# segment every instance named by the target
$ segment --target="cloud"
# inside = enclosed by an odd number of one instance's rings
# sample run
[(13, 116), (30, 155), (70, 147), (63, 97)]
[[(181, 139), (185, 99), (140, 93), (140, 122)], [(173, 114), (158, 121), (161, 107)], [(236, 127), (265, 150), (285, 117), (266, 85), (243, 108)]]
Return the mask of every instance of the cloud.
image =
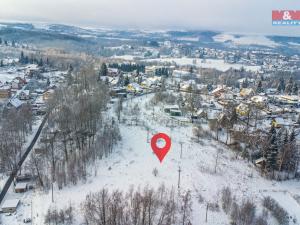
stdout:
[(300, 9), (298, 0), (281, 1), (267, 0), (262, 1), (260, 0), (21, 0), (1, 0), (0, 7), (0, 19), (45, 21), (59, 23), (65, 23), (79, 25), (102, 26), (133, 28), (180, 28), (221, 30), (235, 32), (260, 33), (285, 34), (300, 35), (299, 27), (273, 27), (271, 23), (271, 11), (275, 9)]

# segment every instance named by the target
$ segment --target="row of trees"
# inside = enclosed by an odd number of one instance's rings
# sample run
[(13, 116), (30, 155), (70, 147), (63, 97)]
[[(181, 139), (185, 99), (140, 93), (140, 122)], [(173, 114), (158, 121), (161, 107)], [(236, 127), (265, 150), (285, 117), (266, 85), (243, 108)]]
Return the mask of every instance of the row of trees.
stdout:
[(45, 217), (45, 224), (48, 225), (72, 225), (74, 222), (74, 215), (73, 208), (71, 205), (65, 209), (62, 209), (58, 211), (55, 207), (54, 209), (49, 208)]
[(160, 76), (164, 76), (168, 77), (170, 74), (170, 72), (168, 68), (166, 67), (161, 67), (163, 68), (159, 68), (155, 70), (155, 75)]
[(221, 205), (223, 210), (225, 214), (229, 215), (231, 221), (230, 224), (233, 225), (268, 225), (269, 215), (269, 211), (280, 225), (288, 225), (291, 219), (295, 224), (297, 223), (296, 218), (290, 217), (288, 213), (279, 205), (277, 201), (272, 198), (268, 196), (263, 198), (262, 203), (263, 208), (261, 214), (257, 216), (257, 207), (252, 200), (248, 199), (243, 199), (240, 204), (237, 197), (233, 195), (231, 189), (228, 187), (224, 187), (221, 191)]
[(265, 159), (265, 168), (268, 172), (272, 172), (274, 174), (275, 171), (284, 171), (295, 174), (297, 172), (300, 160), (300, 153), (298, 147), (296, 143), (296, 135), (293, 129), (290, 133), (286, 128), (282, 128), (277, 132), (274, 126), (272, 126), (262, 148), (262, 154)]
[(298, 95), (298, 86), (297, 82), (295, 82), (291, 76), (288, 81), (289, 82), (285, 82), (285, 80), (281, 77), (279, 80), (279, 85), (278, 83), (277, 89), (279, 93), (285, 93), (289, 95)]
[(45, 64), (49, 65), (49, 60), (48, 58), (44, 61), (42, 57), (38, 58), (37, 58), (34, 56), (33, 55), (30, 57), (26, 55), (26, 57), (23, 51), (22, 50), (19, 58), (19, 62), (22, 64), (36, 64), (41, 67)]
[(147, 187), (142, 190), (137, 190), (131, 189), (125, 194), (118, 190), (110, 192), (106, 189), (102, 189), (101, 191), (87, 195), (86, 200), (83, 202), (82, 207), (84, 214), (85, 224), (110, 225), (146, 225), (150, 224), (165, 225), (190, 225), (190, 223), (192, 208), (191, 193), (188, 191), (183, 194), (178, 196), (173, 189), (169, 190), (162, 186), (160, 186), (157, 190)]
[(143, 72), (144, 74), (145, 70), (145, 65), (132, 63), (124, 63), (120, 64), (116, 63), (112, 63), (111, 65), (110, 63), (108, 67), (112, 68), (116, 68), (124, 72), (131, 72), (136, 71)]
[(108, 87), (102, 82), (97, 80), (97, 76), (92, 67), (84, 69), (73, 78), (71, 84), (67, 87), (57, 89), (53, 97), (48, 103), (50, 113), (47, 126), (44, 128), (40, 142), (40, 146), (42, 154), (34, 154), (31, 160), (32, 169), (33, 173), (37, 175), (40, 185), (48, 188), (51, 182), (57, 182), (58, 187), (61, 188), (69, 183), (75, 184), (80, 180), (85, 180), (91, 165), (97, 160), (107, 156), (112, 152), (114, 146), (120, 138), (120, 133), (117, 124), (112, 118), (106, 116), (104, 112), (109, 99), (108, 92)]
[[(5, 44), (3, 45), (8, 46), (9, 45), (7, 40), (5, 40), (0, 37), (0, 45)], [(15, 46), (15, 41), (14, 42), (13, 40), (12, 45)]]
[(22, 147), (26, 140), (27, 135), (32, 131), (33, 119), (31, 108), (30, 104), (24, 104), (18, 110), (14, 108), (6, 109), (3, 111), (1, 120), (0, 125), (0, 131), (1, 135), (0, 142), (0, 172), (12, 171), (17, 168), (17, 165), (22, 155)]

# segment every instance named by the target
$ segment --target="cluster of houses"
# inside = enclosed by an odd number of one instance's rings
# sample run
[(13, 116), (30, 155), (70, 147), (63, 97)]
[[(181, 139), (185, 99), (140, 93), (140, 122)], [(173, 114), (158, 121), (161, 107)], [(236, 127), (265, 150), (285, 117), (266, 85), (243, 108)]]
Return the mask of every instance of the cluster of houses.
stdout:
[(23, 67), (14, 66), (14, 68), (6, 71), (7, 75), (14, 78), (10, 80), (7, 80), (3, 83), (0, 82), (0, 102), (3, 108), (13, 108), (17, 109), (21, 108), (23, 104), (30, 104), (34, 113), (40, 115), (45, 113), (45, 106), (44, 102), (53, 94), (54, 90), (59, 83), (63, 82), (64, 78), (58, 71), (48, 70), (44, 68), (41, 68), (34, 64)]
[[(210, 91), (206, 84), (198, 84), (192, 76), (199, 76), (189, 71), (188, 67), (176, 68), (171, 66), (167, 68), (171, 72), (168, 80), (164, 80), (166, 88), (170, 90), (177, 91), (189, 92), (191, 87), (197, 87), (198, 94), (202, 94), (210, 99), (206, 102), (202, 102), (204, 109), (200, 110), (196, 114), (206, 115), (206, 117), (215, 117), (222, 112), (223, 108), (229, 104), (235, 106), (236, 112), (241, 118), (249, 116), (254, 106), (258, 112), (258, 119), (264, 119), (269, 121), (269, 123), (276, 121), (276, 126), (298, 126), (298, 119), (295, 115), (299, 112), (300, 100), (299, 95), (290, 95), (278, 94), (277, 90), (273, 88), (269, 88), (258, 94), (255, 89), (250, 87), (244, 88), (242, 86), (245, 78), (238, 80), (240, 87), (228, 87), (224, 85), (212, 85)], [(124, 73), (115, 69), (109, 69), (108, 78), (103, 78), (109, 80), (111, 87), (112, 96), (121, 96), (125, 97), (129, 93), (139, 94), (147, 92), (156, 88), (161, 87), (163, 78), (154, 72), (162, 67), (158, 65), (145, 66), (145, 73), (139, 73), (134, 72), (128, 73)], [(179, 106), (166, 106), (163, 111), (171, 116), (183, 116)], [(254, 79), (246, 78), (249, 84), (257, 82)], [(255, 54), (263, 54), (259, 52)], [(123, 81), (127, 79), (127, 83)]]
[(143, 73), (141, 72), (137, 73), (137, 71), (129, 72), (123, 72), (118, 69), (112, 68), (108, 68), (108, 75), (104, 77), (100, 77), (103, 81), (108, 82), (111, 88), (111, 94), (113, 97), (119, 95), (127, 96), (126, 95), (125, 93), (138, 94), (144, 93), (149, 91), (150, 90), (161, 86), (162, 77), (161, 76), (157, 76), (151, 73), (149, 75), (147, 72)]
[[(44, 69), (42, 72), (40, 67), (33, 65), (19, 68), (15, 66), (17, 74), (12, 80), (4, 84), (0, 85), (0, 102), (2, 102), (2, 108), (14, 108), (18, 110), (25, 104), (30, 104), (32, 110), (35, 115), (44, 115), (46, 111), (45, 101), (52, 96), (57, 85), (63, 81), (65, 77), (65, 73), (60, 71), (48, 71)], [(35, 179), (30, 175), (24, 175), (15, 177), (13, 188), (14, 194), (10, 194), (3, 202), (1, 206), (1, 212), (10, 214), (15, 212), (21, 203), (20, 196), (17, 194), (23, 193), (32, 188), (31, 182)], [(13, 73), (9, 75), (13, 76), (16, 74)], [(23, 74), (23, 77), (18, 75)]]
[(32, 188), (32, 184), (29, 182), (31, 182), (33, 178), (29, 175), (27, 174), (25, 175), (21, 175), (17, 176), (14, 180), (13, 190), (15, 194), (13, 198), (8, 199), (4, 200), (4, 201), (1, 207), (1, 212), (6, 213), (12, 213), (16, 212), (17, 209), (21, 202), (19, 197), (18, 194), (21, 194), (26, 192), (30, 189)]

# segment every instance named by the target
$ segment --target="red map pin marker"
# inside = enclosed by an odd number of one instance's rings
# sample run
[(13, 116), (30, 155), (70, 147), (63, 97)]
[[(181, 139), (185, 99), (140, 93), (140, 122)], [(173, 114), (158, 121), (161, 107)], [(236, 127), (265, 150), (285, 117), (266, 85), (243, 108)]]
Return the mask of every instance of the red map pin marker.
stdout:
[[(162, 162), (164, 158), (169, 151), (171, 146), (171, 138), (167, 135), (163, 133), (159, 133), (155, 135), (154, 135), (151, 140), (151, 146), (153, 151), (156, 155), (160, 161), (161, 162)], [(164, 139), (166, 144), (165, 145), (164, 147), (160, 148), (157, 145), (158, 138), (159, 139)]]

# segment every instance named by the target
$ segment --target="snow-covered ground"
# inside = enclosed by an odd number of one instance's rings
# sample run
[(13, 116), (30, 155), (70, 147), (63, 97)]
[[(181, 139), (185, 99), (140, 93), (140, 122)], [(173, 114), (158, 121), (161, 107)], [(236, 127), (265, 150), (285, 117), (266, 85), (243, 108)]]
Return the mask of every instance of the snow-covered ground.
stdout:
[(131, 61), (134, 60), (135, 57), (138, 57), (133, 55), (128, 55), (116, 56), (116, 55), (111, 58), (113, 58), (127, 60)]
[[(193, 224), (204, 224), (206, 205), (199, 203), (197, 199), (199, 195), (203, 196), (205, 202), (215, 202), (220, 196), (220, 190), (225, 186), (229, 186), (240, 202), (244, 198), (250, 198), (260, 208), (262, 198), (269, 195), (273, 197), (288, 211), (291, 216), (297, 217), (298, 224), (300, 220), (300, 206), (292, 196), (300, 193), (300, 183), (296, 181), (277, 182), (264, 179), (251, 163), (235, 158), (235, 154), (225, 146), (220, 144), (213, 140), (202, 140), (200, 144), (192, 141), (192, 126), (188, 124), (184, 126), (178, 126), (176, 121), (171, 123), (169, 117), (163, 112), (161, 107), (156, 106), (154, 117), (152, 113), (152, 107), (144, 110), (144, 105), (150, 98), (144, 96), (123, 104), (125, 109), (138, 103), (142, 110), (140, 117), (141, 123), (150, 127), (150, 137), (159, 132), (163, 132), (169, 135), (172, 140), (171, 150), (161, 164), (154, 154), (147, 139), (147, 132), (144, 126), (131, 126), (124, 124), (120, 125), (122, 140), (118, 145), (114, 154), (92, 166), (93, 169), (98, 168), (89, 177), (87, 182), (54, 191), (54, 203), (51, 203), (51, 192), (45, 193), (38, 190), (24, 194), (13, 194), (20, 197), (22, 203), (16, 215), (2, 217), (4, 224), (19, 224), (23, 218), (29, 217), (31, 210), (31, 200), (34, 220), (34, 224), (43, 224), (45, 214), (50, 206), (59, 209), (72, 204), (76, 210), (76, 224), (81, 224), (83, 218), (80, 212), (80, 205), (88, 193), (97, 191), (104, 187), (111, 190), (116, 189), (127, 191), (131, 186), (140, 187), (148, 186), (157, 187), (163, 183), (169, 188), (173, 187), (177, 188), (179, 165), (182, 169), (180, 191), (191, 190), (193, 198)], [(218, 212), (209, 212), (207, 225), (229, 224), (228, 217), (222, 211)], [(214, 171), (217, 150), (221, 150), (216, 173)], [(183, 142), (183, 155), (180, 159), (180, 142)], [(159, 172), (156, 178), (152, 172), (155, 167)], [(165, 121), (169, 121), (168, 126)]]
[(24, 72), (22, 71), (23, 72), (18, 72), (17, 69), (18, 68), (12, 67), (8, 69), (7, 68), (1, 69), (0, 70), (0, 80), (2, 84), (7, 83), (5, 82), (10, 82), (15, 78), (19, 76), (19, 77), (24, 78)]
[(232, 64), (224, 62), (224, 60), (216, 59), (205, 59), (205, 60), (197, 58), (188, 58), (185, 57), (181, 58), (166, 58), (148, 59), (143, 61), (150, 62), (158, 62), (175, 63), (180, 66), (191, 65), (204, 68), (214, 68), (221, 71), (226, 71), (231, 68), (238, 69), (242, 68), (243, 67), (247, 70), (253, 71), (254, 72), (258, 71), (262, 67), (258, 66), (250, 66), (239, 64)]
[(222, 33), (213, 37), (214, 41), (219, 42), (226, 42), (230, 41), (231, 42), (235, 45), (258, 45), (270, 47), (277, 47), (281, 45), (273, 41), (265, 36), (259, 35), (239, 35), (237, 36), (233, 34), (226, 33)]

